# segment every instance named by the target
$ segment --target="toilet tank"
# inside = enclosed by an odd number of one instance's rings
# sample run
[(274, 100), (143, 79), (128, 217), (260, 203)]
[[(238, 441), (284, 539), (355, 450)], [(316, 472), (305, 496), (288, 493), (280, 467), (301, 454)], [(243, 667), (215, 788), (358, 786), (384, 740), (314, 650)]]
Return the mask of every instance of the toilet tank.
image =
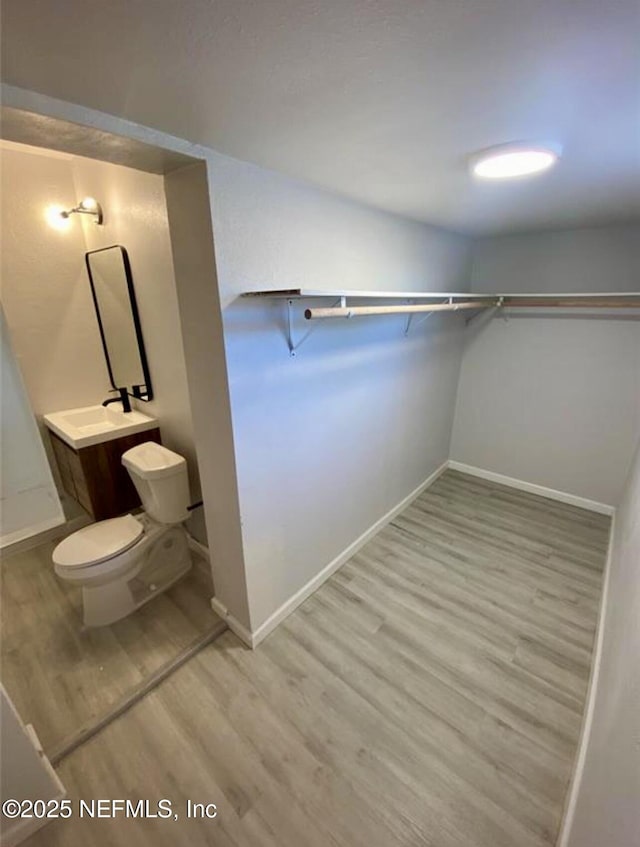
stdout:
[(164, 524), (176, 524), (188, 519), (189, 492), (186, 460), (181, 456), (154, 442), (145, 442), (130, 449), (122, 455), (122, 462), (129, 474), (141, 499), (144, 510), (153, 519)]

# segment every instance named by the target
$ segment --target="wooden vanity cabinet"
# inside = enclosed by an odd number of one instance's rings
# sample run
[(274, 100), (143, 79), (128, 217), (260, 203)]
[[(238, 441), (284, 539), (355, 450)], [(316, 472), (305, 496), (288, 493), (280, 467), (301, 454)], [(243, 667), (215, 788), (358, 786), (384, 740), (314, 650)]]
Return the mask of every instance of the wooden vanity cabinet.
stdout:
[(113, 518), (137, 508), (141, 505), (134, 485), (121, 461), (122, 454), (136, 445), (149, 441), (161, 443), (159, 427), (75, 450), (51, 431), (49, 432), (56, 460), (65, 492), (78, 501), (83, 508), (97, 520)]

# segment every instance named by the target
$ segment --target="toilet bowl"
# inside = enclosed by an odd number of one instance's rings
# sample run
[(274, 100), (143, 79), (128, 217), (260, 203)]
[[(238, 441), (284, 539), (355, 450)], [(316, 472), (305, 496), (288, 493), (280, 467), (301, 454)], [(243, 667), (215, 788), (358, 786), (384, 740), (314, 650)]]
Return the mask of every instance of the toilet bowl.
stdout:
[(84, 624), (89, 627), (108, 625), (126, 616), (181, 578), (192, 567), (186, 532), (181, 524), (188, 516), (189, 495), (186, 462), (181, 456), (153, 442), (146, 442), (123, 453), (122, 461), (130, 475), (141, 499), (144, 511), (138, 515), (128, 515), (95, 523), (72, 534), (56, 546), (52, 556), (56, 573), (61, 578), (82, 588)]

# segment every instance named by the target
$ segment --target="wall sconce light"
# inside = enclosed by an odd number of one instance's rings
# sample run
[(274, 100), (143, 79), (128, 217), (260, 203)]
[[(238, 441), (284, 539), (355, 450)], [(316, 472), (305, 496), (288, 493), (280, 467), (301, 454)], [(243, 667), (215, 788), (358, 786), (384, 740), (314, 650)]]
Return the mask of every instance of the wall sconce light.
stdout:
[(62, 218), (67, 219), (73, 214), (83, 214), (95, 216), (95, 225), (103, 225), (103, 212), (100, 203), (92, 197), (85, 197), (77, 206), (67, 211), (64, 210), (60, 212)]
[(50, 205), (45, 210), (45, 218), (49, 226), (56, 230), (62, 232), (66, 231), (70, 228), (71, 222), (67, 216), (62, 217), (64, 211), (60, 205)]

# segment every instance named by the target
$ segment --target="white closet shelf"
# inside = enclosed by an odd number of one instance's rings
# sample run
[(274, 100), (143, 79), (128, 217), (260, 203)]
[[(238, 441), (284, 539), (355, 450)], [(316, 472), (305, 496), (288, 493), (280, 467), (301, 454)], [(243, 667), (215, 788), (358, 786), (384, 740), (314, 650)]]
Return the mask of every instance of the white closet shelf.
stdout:
[[(242, 297), (285, 300), (287, 305), (287, 339), (290, 355), (295, 356), (298, 348), (311, 335), (312, 329), (296, 342), (293, 336), (293, 305), (304, 300), (324, 300), (333, 301), (328, 305), (309, 305), (304, 311), (305, 320), (319, 320), (367, 316), (400, 314), (407, 315), (404, 334), (408, 334), (414, 314), (422, 313), (421, 322), (436, 312), (475, 311), (474, 315), (467, 319), (467, 324), (486, 309), (494, 313), (504, 309), (574, 309), (585, 310), (587, 314), (592, 314), (594, 309), (610, 310), (615, 313), (627, 309), (634, 310), (633, 316), (640, 316), (640, 292), (600, 293), (495, 293), (348, 290), (321, 290), (300, 288), (268, 291), (263, 290), (244, 292)], [(348, 300), (361, 302), (348, 304)]]
[(540, 300), (579, 300), (578, 307), (584, 307), (599, 305), (596, 300), (616, 301), (617, 305), (640, 306), (640, 291), (614, 293), (610, 292), (594, 293), (529, 293), (515, 294), (506, 292), (490, 293), (412, 291), (353, 290), (327, 289), (323, 290), (300, 288), (294, 289), (244, 291), (242, 296), (252, 298), (291, 299), (316, 299), (320, 298), (335, 299), (345, 298), (350, 299), (405, 300), (438, 300), (452, 298), (456, 301), (461, 300), (496, 300), (500, 298), (511, 301), (536, 300), (538, 305)]

